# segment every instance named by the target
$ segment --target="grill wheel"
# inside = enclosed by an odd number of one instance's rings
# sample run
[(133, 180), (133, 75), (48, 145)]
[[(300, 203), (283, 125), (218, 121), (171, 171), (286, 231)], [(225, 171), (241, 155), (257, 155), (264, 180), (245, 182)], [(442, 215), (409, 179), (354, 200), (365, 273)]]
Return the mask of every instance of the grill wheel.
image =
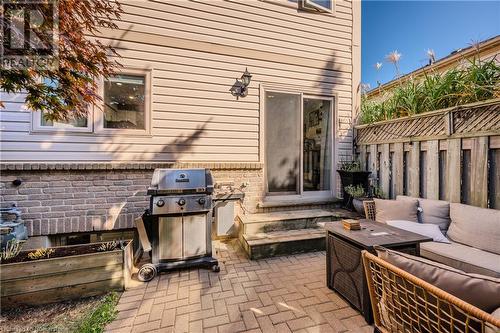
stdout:
[(152, 280), (157, 274), (157, 270), (155, 265), (148, 263), (149, 264), (145, 264), (139, 269), (138, 274), (138, 279), (142, 282), (147, 282)]

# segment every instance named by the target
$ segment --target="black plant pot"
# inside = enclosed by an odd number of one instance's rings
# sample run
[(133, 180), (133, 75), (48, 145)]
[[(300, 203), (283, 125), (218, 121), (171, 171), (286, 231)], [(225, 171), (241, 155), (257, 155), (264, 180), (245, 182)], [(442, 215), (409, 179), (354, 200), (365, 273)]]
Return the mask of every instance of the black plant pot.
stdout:
[(368, 198), (353, 198), (352, 200), (352, 204), (355, 211), (362, 216), (365, 216), (365, 214), (363, 202), (366, 200), (371, 200)]
[(345, 190), (345, 187), (352, 185), (356, 186), (361, 184), (367, 194), (369, 189), (369, 184), (368, 179), (371, 172), (369, 171), (351, 171), (337, 170), (340, 176), (341, 180), (341, 185), (343, 196), (343, 203), (344, 207), (352, 210), (353, 209), (351, 197)]

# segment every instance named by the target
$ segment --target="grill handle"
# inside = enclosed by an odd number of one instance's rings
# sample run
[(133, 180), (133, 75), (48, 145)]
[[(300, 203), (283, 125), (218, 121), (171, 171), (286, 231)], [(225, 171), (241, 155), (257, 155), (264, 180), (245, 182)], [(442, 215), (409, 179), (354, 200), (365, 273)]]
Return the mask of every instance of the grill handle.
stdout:
[(135, 219), (134, 222), (136, 226), (138, 232), (140, 244), (143, 249), (143, 251), (148, 252), (152, 250), (151, 244), (147, 235), (147, 234), (142, 216)]

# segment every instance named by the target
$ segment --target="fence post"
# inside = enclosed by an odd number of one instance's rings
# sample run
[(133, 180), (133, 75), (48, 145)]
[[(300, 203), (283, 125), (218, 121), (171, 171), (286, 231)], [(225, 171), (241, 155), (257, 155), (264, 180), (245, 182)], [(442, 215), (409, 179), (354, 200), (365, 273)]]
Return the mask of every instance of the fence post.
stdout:
[(461, 202), (461, 138), (455, 139), (447, 139), (447, 182), (448, 200), (451, 202)]
[(420, 195), (420, 142), (411, 142), (409, 156), (408, 175), (409, 173), (408, 195), (415, 197), (419, 197)]
[(471, 195), (471, 205), (482, 207), (487, 207), (488, 199), (488, 148), (489, 146), (488, 137), (478, 137), (472, 139), (471, 154), (471, 176), (471, 188), (473, 189)]

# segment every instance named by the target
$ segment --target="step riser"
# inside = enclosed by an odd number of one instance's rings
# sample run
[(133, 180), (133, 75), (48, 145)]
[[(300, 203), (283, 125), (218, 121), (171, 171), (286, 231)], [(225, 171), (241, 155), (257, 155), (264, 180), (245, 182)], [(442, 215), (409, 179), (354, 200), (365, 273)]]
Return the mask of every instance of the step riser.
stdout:
[(342, 203), (331, 203), (329, 204), (318, 204), (302, 205), (298, 207), (295, 205), (276, 207), (258, 207), (256, 212), (259, 213), (269, 213), (273, 212), (292, 211), (298, 210), (315, 209), (337, 209), (342, 207)]
[(286, 255), (318, 251), (325, 251), (325, 238), (321, 238), (300, 240), (260, 245), (250, 246), (248, 244), (244, 239), (240, 238), (243, 247), (248, 254), (249, 258), (253, 260)]
[(329, 222), (334, 221), (339, 219), (328, 215), (327, 217), (319, 217), (307, 219), (297, 219), (287, 220), (271, 221), (267, 221), (252, 223), (241, 223), (240, 233), (250, 235), (254, 235), (258, 233), (264, 233), (276, 231), (296, 230), (299, 229), (316, 228), (318, 227), (317, 222)]

